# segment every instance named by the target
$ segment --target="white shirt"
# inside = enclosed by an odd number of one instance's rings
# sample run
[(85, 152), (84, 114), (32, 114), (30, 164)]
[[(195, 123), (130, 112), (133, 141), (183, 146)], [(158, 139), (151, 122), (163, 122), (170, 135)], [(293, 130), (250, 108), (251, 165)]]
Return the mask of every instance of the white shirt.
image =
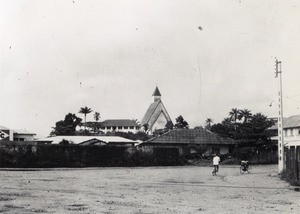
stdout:
[(220, 157), (216, 156), (213, 158), (213, 165), (219, 165), (220, 159)]

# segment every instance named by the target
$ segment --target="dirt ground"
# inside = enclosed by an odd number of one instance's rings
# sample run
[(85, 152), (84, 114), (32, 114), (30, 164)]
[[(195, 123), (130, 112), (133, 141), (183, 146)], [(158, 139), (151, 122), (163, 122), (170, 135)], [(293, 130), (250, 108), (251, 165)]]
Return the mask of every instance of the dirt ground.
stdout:
[(177, 167), (110, 168), (61, 169), (41, 169), (37, 171), (24, 171), (0, 169), (0, 213), (132, 213), (262, 213), (300, 213), (300, 192), (296, 192), (293, 187), (282, 181), (277, 176), (277, 165), (269, 166), (254, 166), (251, 174), (240, 174), (238, 166), (222, 166), (217, 176), (211, 176), (212, 168), (191, 166)]

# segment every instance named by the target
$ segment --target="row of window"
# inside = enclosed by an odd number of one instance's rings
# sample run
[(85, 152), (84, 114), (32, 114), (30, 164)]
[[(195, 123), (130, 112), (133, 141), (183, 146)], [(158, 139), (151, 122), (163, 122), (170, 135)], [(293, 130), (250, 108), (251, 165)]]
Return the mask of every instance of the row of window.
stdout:
[[(101, 127), (102, 130), (105, 130), (105, 128), (109, 130), (112, 129), (114, 130), (119, 129), (117, 130), (124, 129), (132, 129), (136, 128), (133, 126), (127, 127), (129, 126), (121, 127), (123, 126), (114, 127), (108, 126), (106, 127)], [(136, 127), (137, 130), (139, 130), (139, 127)]]
[(284, 136), (286, 137), (290, 137), (300, 135), (300, 129), (285, 129), (284, 132)]

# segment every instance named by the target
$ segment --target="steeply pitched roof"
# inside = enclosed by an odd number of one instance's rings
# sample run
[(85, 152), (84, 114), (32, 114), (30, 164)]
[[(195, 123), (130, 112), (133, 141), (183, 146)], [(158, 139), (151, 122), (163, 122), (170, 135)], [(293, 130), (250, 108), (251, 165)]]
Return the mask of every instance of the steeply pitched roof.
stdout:
[(125, 127), (124, 126), (130, 127), (133, 126), (138, 126), (138, 125), (134, 120), (126, 119), (113, 119), (109, 120), (106, 120), (102, 122), (100, 122), (100, 127), (114, 126), (118, 127), (119, 126)]
[[(287, 118), (283, 118), (283, 128), (291, 128), (300, 127), (300, 114), (298, 115), (294, 115)], [(277, 130), (278, 126), (277, 122), (276, 124), (269, 128), (271, 130)]]
[(206, 130), (202, 129), (177, 129), (166, 133), (156, 138), (151, 139), (146, 142), (146, 143), (151, 144), (151, 143), (160, 144), (208, 144), (227, 145), (231, 145), (235, 144), (234, 140), (233, 139), (220, 137), (216, 134)]
[(147, 124), (149, 121), (151, 117), (155, 111), (155, 110), (161, 101), (160, 100), (156, 100), (158, 101), (153, 101), (155, 102), (151, 103), (146, 112), (141, 122), (142, 125)]
[(158, 88), (159, 87), (156, 87), (152, 95), (153, 96), (161, 96), (161, 94)]

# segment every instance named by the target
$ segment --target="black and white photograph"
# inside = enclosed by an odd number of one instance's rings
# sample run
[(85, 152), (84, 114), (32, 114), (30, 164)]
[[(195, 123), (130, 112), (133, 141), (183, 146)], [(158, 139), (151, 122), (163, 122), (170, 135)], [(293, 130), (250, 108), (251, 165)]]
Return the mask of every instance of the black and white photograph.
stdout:
[(57, 213), (62, 214), (176, 214), (217, 213), (238, 214), (300, 213), (300, 0), (60, 0), (0, 0), (0, 213), (11, 214)]

